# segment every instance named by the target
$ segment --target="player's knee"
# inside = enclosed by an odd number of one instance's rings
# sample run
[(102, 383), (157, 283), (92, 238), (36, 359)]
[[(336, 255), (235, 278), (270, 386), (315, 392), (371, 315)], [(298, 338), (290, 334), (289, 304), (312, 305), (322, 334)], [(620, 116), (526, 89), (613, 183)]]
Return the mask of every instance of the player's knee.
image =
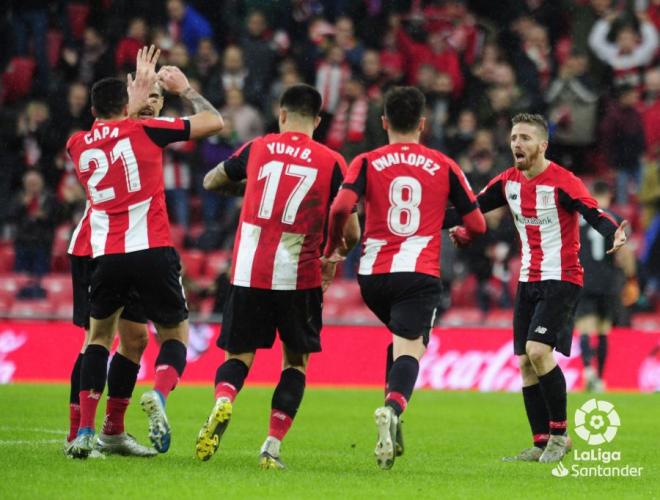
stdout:
[(518, 361), (519, 367), (522, 372), (524, 372), (527, 370), (532, 370), (532, 365), (530, 360), (528, 356), (524, 355), (525, 356), (518, 356)]
[(542, 362), (548, 354), (548, 350), (544, 345), (528, 344), (526, 347), (527, 356), (532, 365), (536, 365)]

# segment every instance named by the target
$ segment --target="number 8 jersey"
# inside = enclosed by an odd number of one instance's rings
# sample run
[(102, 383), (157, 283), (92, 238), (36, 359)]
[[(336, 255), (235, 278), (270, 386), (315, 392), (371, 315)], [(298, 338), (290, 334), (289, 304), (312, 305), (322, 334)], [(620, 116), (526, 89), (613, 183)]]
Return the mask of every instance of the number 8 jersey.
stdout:
[(83, 218), (74, 232), (69, 250), (73, 255), (97, 257), (108, 254), (121, 254), (159, 247), (172, 246), (164, 192), (162, 153), (165, 146), (170, 143), (189, 140), (190, 121), (180, 118), (159, 118), (138, 120), (128, 119), (112, 121), (97, 120), (89, 131), (78, 132), (69, 138), (66, 147), (76, 167), (76, 172), (86, 191), (88, 204)]
[(364, 196), (366, 223), (363, 239), (364, 247), (358, 273), (364, 275), (403, 272), (416, 272), (440, 277), (441, 232), (447, 201), (451, 201), (461, 215), (467, 214), (477, 207), (476, 199), (463, 173), (454, 161), (441, 153), (416, 143), (394, 143), (358, 156), (351, 163), (342, 188), (354, 191), (359, 197)]
[(236, 286), (276, 290), (290, 290), (316, 288), (321, 286), (320, 256), (327, 229), (329, 207), (340, 187), (347, 166), (342, 156), (301, 133), (286, 132), (258, 138), (246, 144), (224, 163), (225, 172), (232, 181), (248, 180), (234, 247), (231, 283)]

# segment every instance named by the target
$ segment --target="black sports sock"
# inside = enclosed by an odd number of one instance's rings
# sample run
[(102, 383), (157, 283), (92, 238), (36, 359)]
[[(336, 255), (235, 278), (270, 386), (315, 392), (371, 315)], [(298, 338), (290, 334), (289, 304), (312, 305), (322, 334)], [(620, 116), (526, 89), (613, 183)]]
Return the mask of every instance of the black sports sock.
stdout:
[(567, 393), (565, 377), (559, 365), (556, 365), (551, 371), (544, 375), (538, 377), (541, 389), (550, 417), (550, 435), (561, 435), (565, 434), (567, 425)]
[(541, 390), (540, 383), (521, 388), (523, 396), (526, 413), (533, 436), (533, 440), (534, 446), (541, 448), (545, 447), (548, 439), (549, 431), (549, 418), (548, 410)]
[(181, 378), (185, 369), (187, 349), (184, 343), (175, 339), (169, 339), (162, 344), (157, 358), (155, 364), (156, 367), (163, 365), (172, 366)]
[(241, 389), (248, 374), (249, 369), (245, 363), (238, 359), (233, 358), (226, 361), (219, 366), (216, 372), (215, 381), (215, 395), (216, 399), (223, 396), (228, 397), (233, 401), (237, 394)]
[(109, 355), (109, 351), (104, 346), (94, 344), (88, 345), (83, 356), (81, 366), (81, 370), (80, 391), (93, 391), (98, 393), (102, 393), (105, 386), (107, 374), (107, 363)]
[(294, 368), (288, 368), (282, 371), (279, 382), (275, 389), (272, 397), (271, 406), (272, 409), (281, 411), (292, 419), (294, 419), (303, 397), (306, 381), (306, 377), (304, 373)]
[(386, 398), (385, 405), (392, 407), (398, 417), (403, 412), (412, 395), (419, 370), (419, 364), (417, 359), (408, 355), (404, 355), (398, 357), (394, 362), (389, 373), (388, 391)]
[(601, 380), (603, 377), (604, 369), (606, 361), (608, 346), (608, 339), (607, 335), (598, 335), (598, 341), (597, 350), (598, 376)]
[(590, 366), (593, 353), (590, 343), (590, 336), (586, 333), (582, 333), (580, 337), (581, 359), (582, 357), (583, 365), (585, 368)]
[(393, 343), (390, 343), (387, 348), (386, 358), (385, 379), (385, 383), (384, 390), (386, 396), (388, 391), (389, 375), (390, 371), (394, 362), (393, 357)]
[(80, 400), (79, 399), (81, 372), (82, 361), (83, 357), (83, 353), (79, 353), (77, 357), (71, 372), (70, 379), (70, 404), (74, 404), (78, 405)]
[(125, 357), (118, 352), (116, 352), (111, 360), (108, 372), (108, 396), (114, 398), (123, 398), (127, 399), (131, 398), (137, 379), (140, 365), (133, 362), (129, 359)]

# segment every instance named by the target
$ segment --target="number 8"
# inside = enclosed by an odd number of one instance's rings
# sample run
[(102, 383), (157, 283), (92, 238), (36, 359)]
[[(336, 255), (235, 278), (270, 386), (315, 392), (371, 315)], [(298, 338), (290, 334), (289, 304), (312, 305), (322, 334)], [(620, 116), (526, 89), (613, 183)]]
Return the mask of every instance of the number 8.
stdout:
[[(418, 180), (412, 177), (402, 176), (394, 179), (390, 185), (389, 193), (390, 207), (388, 211), (388, 226), (391, 232), (400, 236), (409, 236), (413, 234), (418, 230), (420, 223), (420, 212), (419, 208), (422, 198), (422, 187)], [(404, 200), (404, 190), (408, 194)], [(401, 220), (405, 217), (405, 223)]]

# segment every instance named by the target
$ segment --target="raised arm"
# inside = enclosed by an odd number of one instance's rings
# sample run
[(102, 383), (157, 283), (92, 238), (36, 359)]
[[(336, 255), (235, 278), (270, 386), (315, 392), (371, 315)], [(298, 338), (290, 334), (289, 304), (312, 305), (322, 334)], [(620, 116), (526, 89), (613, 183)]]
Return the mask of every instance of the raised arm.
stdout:
[(130, 73), (127, 76), (127, 89), (129, 97), (128, 106), (128, 116), (131, 117), (137, 116), (139, 112), (145, 104), (148, 98), (153, 86), (157, 79), (155, 68), (157, 62), (161, 52), (152, 45), (138, 50), (136, 62), (136, 76), (134, 81)]
[(224, 121), (219, 111), (201, 95), (191, 87), (187, 78), (180, 69), (174, 66), (163, 66), (158, 73), (158, 80), (166, 91), (179, 95), (187, 99), (192, 103), (195, 114), (189, 117), (190, 127), (190, 139), (197, 139), (206, 137), (218, 133), (224, 127)]

